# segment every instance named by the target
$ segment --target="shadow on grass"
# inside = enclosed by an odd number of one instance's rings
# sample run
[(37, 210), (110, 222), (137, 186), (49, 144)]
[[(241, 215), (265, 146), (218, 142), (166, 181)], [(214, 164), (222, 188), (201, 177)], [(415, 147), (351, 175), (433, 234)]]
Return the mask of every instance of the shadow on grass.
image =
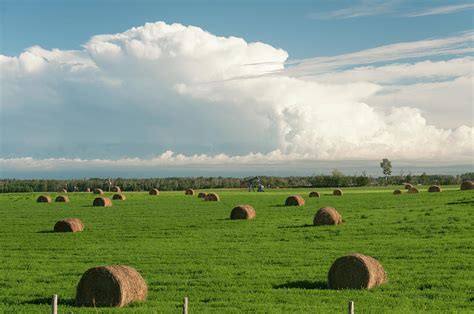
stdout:
[(474, 199), (466, 200), (467, 199), (463, 199), (455, 201), (452, 202), (448, 202), (447, 205), (456, 205), (463, 204), (470, 205), (474, 205)]
[(304, 224), (302, 225), (298, 225), (284, 226), (280, 226), (277, 228), (284, 228), (282, 229), (291, 228), (300, 228), (315, 227), (313, 224)]
[(275, 205), (271, 205), (268, 207), (288, 207), (286, 205), (282, 204), (279, 204)]
[(327, 285), (327, 282), (323, 281), (314, 281), (314, 282), (306, 280), (301, 280), (303, 281), (294, 281), (279, 285), (274, 285), (273, 288), (276, 289), (299, 289), (318, 290), (325, 290), (329, 289)]
[(39, 231), (35, 232), (37, 233), (55, 233), (55, 231), (53, 230), (41, 230)]
[[(51, 304), (52, 300), (52, 297), (45, 297), (41, 298), (37, 298), (25, 301), (24, 304), (33, 304), (40, 305), (47, 304)], [(75, 304), (76, 304), (74, 299), (61, 299), (59, 296), (58, 301), (58, 306), (60, 305), (75, 306)]]

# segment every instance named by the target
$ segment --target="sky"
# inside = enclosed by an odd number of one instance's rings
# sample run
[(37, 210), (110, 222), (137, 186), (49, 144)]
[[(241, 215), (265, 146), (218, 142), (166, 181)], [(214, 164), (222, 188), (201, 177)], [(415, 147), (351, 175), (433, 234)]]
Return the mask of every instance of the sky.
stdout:
[(353, 173), (365, 170), (376, 175), (379, 159), (393, 159), (397, 171), (457, 173), (473, 171), (474, 141), (473, 77), (474, 5), (469, 1), (112, 1), (0, 1), (0, 177), (78, 177), (99, 175), (143, 176), (202, 175), (300, 174), (329, 173), (334, 167)]

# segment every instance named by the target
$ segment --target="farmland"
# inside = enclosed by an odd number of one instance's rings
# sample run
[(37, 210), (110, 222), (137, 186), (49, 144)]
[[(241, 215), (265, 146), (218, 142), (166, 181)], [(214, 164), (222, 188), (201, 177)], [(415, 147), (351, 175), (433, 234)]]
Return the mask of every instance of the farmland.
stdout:
[[(309, 189), (271, 190), (264, 193), (250, 193), (243, 190), (215, 190), (220, 196), (221, 202), (206, 202), (196, 196), (185, 196), (183, 192), (161, 192), (159, 196), (150, 196), (144, 192), (126, 193), (126, 201), (113, 201), (113, 207), (91, 207), (94, 195), (90, 193), (68, 193), (70, 203), (35, 203), (40, 193), (0, 194), (0, 269), (0, 312), (48, 312), (51, 294), (58, 293), (60, 312), (96, 313), (96, 309), (74, 307), (75, 288), (83, 272), (93, 266), (122, 264), (132, 266), (140, 272), (148, 284), (149, 292), (147, 300), (121, 309), (101, 309), (100, 312), (137, 313), (180, 313), (183, 296), (189, 296), (190, 313), (257, 312), (287, 313), (292, 312), (344, 312), (349, 300), (355, 301), (357, 312), (432, 312), (470, 312), (474, 307), (474, 218), (474, 191), (459, 191), (459, 186), (445, 186), (442, 193), (426, 193), (427, 187), (419, 187), (420, 194), (392, 195), (393, 187), (373, 188), (346, 188), (342, 197), (331, 196), (332, 189), (316, 189), (322, 194), (320, 198), (308, 198)], [(356, 252), (373, 256), (384, 266), (389, 283), (371, 290), (329, 290), (326, 285), (328, 269), (337, 257)], [(314, 214), (322, 206), (334, 206), (343, 216), (343, 225), (312, 227)], [(71, 217), (80, 218), (86, 228), (81, 233), (52, 233), (56, 221)], [(256, 219), (247, 221), (229, 220), (230, 211), (237, 204), (250, 204), (256, 209)], [(287, 195), (301, 194), (307, 205), (299, 207), (283, 207)], [(54, 200), (57, 193), (50, 193)]]

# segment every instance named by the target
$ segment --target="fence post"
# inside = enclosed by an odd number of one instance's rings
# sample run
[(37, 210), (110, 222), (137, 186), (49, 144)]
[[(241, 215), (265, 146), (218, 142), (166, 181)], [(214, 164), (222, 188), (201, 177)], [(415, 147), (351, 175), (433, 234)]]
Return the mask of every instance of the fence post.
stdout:
[(188, 314), (188, 297), (184, 297), (183, 304), (183, 314)]
[(58, 295), (56, 294), (55, 293), (52, 297), (51, 309), (51, 313), (53, 314), (57, 314), (58, 300)]
[(354, 303), (353, 301), (349, 301), (348, 306), (348, 314), (354, 314)]

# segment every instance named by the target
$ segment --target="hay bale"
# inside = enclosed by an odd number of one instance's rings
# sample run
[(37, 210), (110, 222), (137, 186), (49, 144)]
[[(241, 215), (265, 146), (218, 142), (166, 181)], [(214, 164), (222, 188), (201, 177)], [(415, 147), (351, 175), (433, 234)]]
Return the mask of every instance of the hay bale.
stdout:
[(84, 192), (91, 192), (91, 189), (89, 188), (85, 188)]
[(340, 189), (336, 189), (333, 191), (333, 195), (336, 196), (341, 196), (343, 195), (343, 191)]
[(121, 193), (116, 193), (118, 194), (114, 194), (112, 198), (114, 200), (126, 200), (126, 199), (125, 195)]
[(110, 207), (112, 206), (112, 200), (110, 198), (104, 197), (96, 197), (93, 202), (93, 206)]
[(142, 276), (134, 269), (128, 266), (118, 265), (112, 266), (101, 266), (92, 268), (86, 271), (82, 276), (78, 284), (76, 291), (76, 306), (99, 307), (116, 307), (120, 308), (125, 306), (134, 301), (142, 301), (146, 299), (148, 291), (146, 283)]
[(416, 187), (411, 187), (407, 192), (407, 193), (411, 194), (415, 194), (420, 192), (419, 191)]
[(319, 198), (320, 197), (320, 193), (316, 191), (313, 191), (309, 193), (309, 197), (315, 197)]
[(474, 188), (474, 181), (465, 181), (461, 184), (460, 189), (463, 190), (473, 190)]
[(54, 226), (54, 231), (57, 232), (80, 232), (84, 230), (84, 226), (80, 219), (76, 218), (68, 218), (70, 219), (65, 219), (57, 222)]
[(63, 188), (61, 188), (56, 192), (61, 193), (67, 193), (67, 190)]
[(235, 207), (234, 207), (231, 213), (230, 219), (235, 220), (242, 219), (246, 219), (248, 220), (253, 219), (256, 217), (256, 213), (253, 207), (249, 205), (239, 205)]
[(285, 206), (304, 206), (305, 204), (305, 200), (299, 195), (292, 195), (288, 197), (287, 198), (285, 202)]
[(111, 188), (111, 192), (118, 193), (122, 192), (121, 191), (121, 188), (118, 186), (114, 186)]
[(193, 189), (188, 189), (185, 191), (185, 195), (194, 195), (194, 193), (195, 193)]
[(158, 189), (153, 188), (149, 190), (149, 195), (159, 195), (160, 193)]
[(352, 254), (338, 258), (332, 265), (328, 274), (328, 287), (331, 289), (370, 289), (386, 282), (387, 278), (385, 271), (379, 262), (370, 256), (363, 255), (358, 253)]
[(46, 203), (51, 203), (52, 201), (51, 197), (46, 195), (42, 195), (37, 198), (37, 202)]
[(97, 194), (102, 195), (104, 194), (104, 191), (103, 190), (99, 188), (95, 188), (93, 192), (93, 194)]
[(398, 189), (397, 189), (393, 191), (393, 194), (396, 195), (402, 194), (402, 191)]
[(334, 208), (330, 207), (324, 207), (319, 209), (314, 218), (313, 223), (315, 226), (324, 225), (334, 225), (341, 224), (342, 222), (342, 217), (338, 211)]
[(431, 185), (428, 189), (428, 192), (432, 193), (435, 192), (442, 192), (442, 190), (440, 186), (434, 185), (432, 187)]
[(208, 193), (205, 198), (205, 201), (220, 201), (220, 198), (218, 194), (216, 193)]
[(204, 192), (200, 192), (198, 195), (198, 198), (204, 198), (205, 199), (208, 193)]
[(55, 198), (55, 202), (70, 202), (69, 198), (68, 197), (63, 195), (60, 195)]
[(405, 183), (404, 187), (406, 190), (410, 190), (408, 189), (415, 187), (413, 185), (409, 183)]

